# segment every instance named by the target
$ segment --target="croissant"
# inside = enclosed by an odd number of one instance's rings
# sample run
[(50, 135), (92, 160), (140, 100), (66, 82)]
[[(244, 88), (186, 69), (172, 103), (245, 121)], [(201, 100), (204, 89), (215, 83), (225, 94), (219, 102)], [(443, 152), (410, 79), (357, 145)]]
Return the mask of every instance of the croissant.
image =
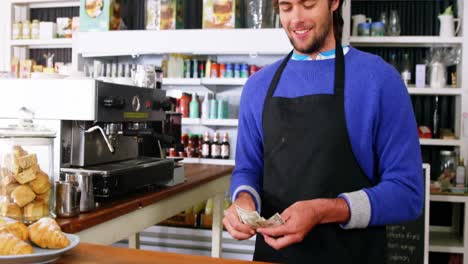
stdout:
[(0, 233), (8, 233), (12, 234), (18, 238), (24, 241), (26, 241), (27, 240), (29, 235), (27, 227), (22, 223), (20, 222), (11, 222), (0, 226)]
[(13, 255), (32, 254), (33, 250), (32, 246), (26, 243), (15, 236), (9, 233), (4, 233), (0, 234), (0, 255)]
[(48, 217), (44, 217), (28, 227), (29, 232), (30, 240), (37, 245), (42, 248), (58, 249), (63, 248), (69, 246), (70, 242), (60, 228), (56, 221)]

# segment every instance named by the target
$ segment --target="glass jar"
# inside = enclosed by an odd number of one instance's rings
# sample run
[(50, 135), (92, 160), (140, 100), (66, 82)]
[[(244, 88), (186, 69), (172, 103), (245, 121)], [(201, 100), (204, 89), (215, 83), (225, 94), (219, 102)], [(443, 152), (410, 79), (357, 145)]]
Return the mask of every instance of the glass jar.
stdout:
[(447, 151), (443, 150), (445, 151), (440, 151), (440, 165), (439, 178), (438, 178), (441, 183), (442, 191), (446, 190), (451, 187), (452, 187), (455, 181), (456, 176), (457, 160), (457, 153), (454, 151)]
[(31, 39), (31, 24), (29, 20), (27, 20), (23, 22), (22, 29), (22, 39)]
[(401, 27), (400, 20), (399, 16), (398, 11), (394, 10), (393, 9), (390, 13), (389, 21), (387, 27), (387, 35), (392, 36), (399, 36), (401, 32)]
[(34, 222), (45, 216), (55, 217), (54, 211), (53, 164), (53, 141), (55, 137), (55, 132), (47, 129), (38, 127), (33, 124), (31, 119), (20, 120), (19, 125), (12, 125), (6, 128), (0, 128), (0, 215), (12, 218), (23, 222), (29, 224)]
[(40, 24), (39, 20), (33, 20), (31, 27), (31, 35), (32, 39), (39, 39), (40, 37)]

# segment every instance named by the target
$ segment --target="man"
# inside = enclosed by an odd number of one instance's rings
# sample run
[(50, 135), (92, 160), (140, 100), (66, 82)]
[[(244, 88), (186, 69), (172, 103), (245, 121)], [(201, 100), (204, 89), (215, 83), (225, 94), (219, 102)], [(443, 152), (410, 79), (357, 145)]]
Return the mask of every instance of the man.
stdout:
[[(241, 100), (236, 162), (231, 185), (231, 192), (234, 203), (226, 212), (223, 221), (226, 228), (235, 239), (243, 240), (257, 234), (254, 260), (301, 263), (385, 263), (385, 225), (416, 219), (420, 215), (423, 204), (423, 180), (421, 155), (415, 120), (409, 95), (398, 73), (379, 57), (341, 45), (342, 21), (340, 0), (276, 0), (282, 24), (295, 50), (285, 58), (265, 68), (251, 77), (245, 86)], [(258, 210), (266, 219), (279, 211), (286, 224), (275, 227), (253, 229), (239, 220), (235, 206), (248, 210)]]

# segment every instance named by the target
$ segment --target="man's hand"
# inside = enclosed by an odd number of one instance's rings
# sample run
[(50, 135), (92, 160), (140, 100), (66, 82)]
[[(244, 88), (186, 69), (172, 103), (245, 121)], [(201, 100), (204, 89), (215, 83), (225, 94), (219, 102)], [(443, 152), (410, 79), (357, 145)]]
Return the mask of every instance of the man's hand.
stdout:
[(318, 199), (296, 202), (284, 211), (281, 215), (286, 224), (268, 228), (261, 228), (257, 229), (257, 232), (262, 234), (266, 243), (277, 250), (281, 249), (293, 244), (301, 242), (305, 237), (316, 225), (321, 224), (335, 222), (343, 223), (348, 221), (350, 216), (348, 204), (343, 199), (340, 198), (336, 199)]
[(248, 239), (256, 233), (254, 229), (247, 225), (241, 222), (236, 209), (236, 205), (246, 210), (253, 211), (255, 210), (255, 204), (252, 197), (249, 193), (242, 192), (231, 206), (225, 211), (225, 215), (223, 219), (223, 223), (228, 232), (232, 235), (232, 237), (238, 240), (243, 240)]

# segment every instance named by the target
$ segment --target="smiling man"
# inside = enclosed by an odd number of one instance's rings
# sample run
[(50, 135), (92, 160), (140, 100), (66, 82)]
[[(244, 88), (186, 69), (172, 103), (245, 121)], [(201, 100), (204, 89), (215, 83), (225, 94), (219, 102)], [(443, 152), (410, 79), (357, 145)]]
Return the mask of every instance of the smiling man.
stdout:
[[(283, 26), (294, 48), (287, 57), (265, 68), (251, 77), (244, 88), (241, 100), (235, 170), (232, 177), (231, 192), (234, 203), (226, 212), (223, 221), (226, 228), (234, 238), (241, 240), (257, 235), (254, 259), (263, 261), (297, 263), (385, 263), (385, 225), (416, 219), (420, 215), (423, 204), (423, 177), (421, 156), (416, 124), (409, 95), (398, 73), (379, 57), (340, 44), (343, 22), (341, 15), (342, 2), (338, 0), (274, 0)], [(257, 210), (267, 219), (278, 211), (286, 223), (276, 227), (253, 229), (240, 221), (235, 206), (248, 210)]]

